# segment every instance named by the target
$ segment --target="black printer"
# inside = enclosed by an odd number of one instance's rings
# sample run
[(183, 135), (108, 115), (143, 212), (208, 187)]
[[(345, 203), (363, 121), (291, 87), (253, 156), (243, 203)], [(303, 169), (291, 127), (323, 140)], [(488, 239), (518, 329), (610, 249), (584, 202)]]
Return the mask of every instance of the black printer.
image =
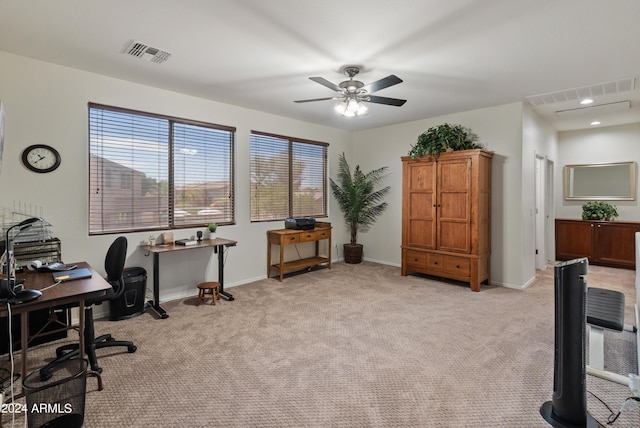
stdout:
[(314, 229), (316, 222), (314, 218), (308, 217), (301, 217), (297, 218), (285, 218), (285, 228), (288, 229), (303, 230), (307, 230)]

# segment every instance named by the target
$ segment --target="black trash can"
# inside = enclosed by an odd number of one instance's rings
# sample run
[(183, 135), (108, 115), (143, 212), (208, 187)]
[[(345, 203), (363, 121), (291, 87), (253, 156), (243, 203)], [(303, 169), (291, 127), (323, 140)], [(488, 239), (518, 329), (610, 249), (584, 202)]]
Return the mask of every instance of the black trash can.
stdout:
[(129, 268), (125, 268), (123, 273), (125, 285), (124, 293), (119, 297), (110, 301), (110, 320), (115, 321), (130, 318), (142, 314), (144, 311), (146, 288), (147, 274), (145, 269), (141, 267), (133, 267)]
[(42, 380), (39, 370), (34, 371), (23, 380), (23, 387), (25, 394), (27, 410), (27, 419), (29, 428), (42, 427), (81, 428), (84, 420), (86, 389), (86, 380), (88, 361), (84, 359), (73, 358), (56, 364), (50, 371), (51, 377), (46, 380)]

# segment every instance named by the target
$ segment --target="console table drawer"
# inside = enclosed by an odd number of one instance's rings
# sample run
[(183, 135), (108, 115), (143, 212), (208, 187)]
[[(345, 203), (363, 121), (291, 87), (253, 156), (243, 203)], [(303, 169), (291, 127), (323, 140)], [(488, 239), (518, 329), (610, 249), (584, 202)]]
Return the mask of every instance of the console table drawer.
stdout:
[(329, 239), (331, 235), (331, 231), (329, 230), (316, 230), (315, 232), (316, 236), (315, 240), (320, 240)]
[(281, 237), (284, 246), (285, 245), (293, 244), (301, 242), (301, 237), (299, 233), (295, 233), (293, 234), (288, 234)]
[(304, 231), (299, 233), (299, 238), (300, 242), (307, 242), (316, 241), (320, 239), (327, 239), (325, 238), (321, 238), (318, 236), (318, 232), (314, 231)]

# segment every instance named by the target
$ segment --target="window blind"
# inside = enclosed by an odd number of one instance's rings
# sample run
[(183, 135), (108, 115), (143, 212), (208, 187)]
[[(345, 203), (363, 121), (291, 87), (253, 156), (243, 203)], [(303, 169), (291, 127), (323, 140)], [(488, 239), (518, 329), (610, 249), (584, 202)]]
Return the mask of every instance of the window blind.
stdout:
[(281, 136), (260, 133), (253, 131), (250, 138), (251, 176), (251, 221), (264, 221), (279, 220), (289, 217), (326, 217), (327, 169), (327, 143), (303, 141)]
[(89, 103), (89, 206), (89, 234), (97, 234), (203, 226), (213, 220), (221, 224), (234, 222), (233, 177), (233, 139), (235, 129)]

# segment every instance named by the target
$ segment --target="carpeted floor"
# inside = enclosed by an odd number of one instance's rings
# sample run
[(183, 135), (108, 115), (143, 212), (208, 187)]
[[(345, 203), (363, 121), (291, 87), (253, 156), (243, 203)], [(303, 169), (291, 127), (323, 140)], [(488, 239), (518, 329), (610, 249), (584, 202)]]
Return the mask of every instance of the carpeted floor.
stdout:
[[(237, 298), (232, 302), (222, 299), (217, 306), (195, 306), (195, 297), (163, 304), (171, 316), (163, 321), (150, 312), (125, 321), (96, 321), (97, 333), (111, 332), (118, 339), (134, 340), (139, 350), (132, 355), (123, 350), (99, 350), (105, 390), (97, 392), (95, 379), (88, 378), (85, 427), (449, 427), (549, 427), (539, 414), (540, 405), (552, 398), (554, 321), (553, 268), (540, 273), (538, 280), (525, 291), (485, 285), (480, 293), (474, 293), (465, 285), (412, 275), (401, 277), (399, 268), (366, 262), (360, 265), (334, 264), (332, 269), (322, 269), (287, 277), (283, 283), (270, 279), (227, 289)], [(633, 323), (634, 271), (590, 266), (589, 284), (624, 291), (627, 297), (627, 323)], [(624, 374), (635, 370), (635, 339), (631, 333), (606, 334), (606, 367)], [(628, 388), (588, 377), (588, 389), (615, 410), (629, 394)], [(52, 356), (59, 342), (30, 350), (30, 367), (34, 370)], [(589, 394), (588, 409), (599, 421), (605, 422), (610, 412)], [(638, 409), (623, 413), (614, 426), (638, 427), (640, 419)], [(3, 415), (4, 426), (11, 426), (8, 415)]]

